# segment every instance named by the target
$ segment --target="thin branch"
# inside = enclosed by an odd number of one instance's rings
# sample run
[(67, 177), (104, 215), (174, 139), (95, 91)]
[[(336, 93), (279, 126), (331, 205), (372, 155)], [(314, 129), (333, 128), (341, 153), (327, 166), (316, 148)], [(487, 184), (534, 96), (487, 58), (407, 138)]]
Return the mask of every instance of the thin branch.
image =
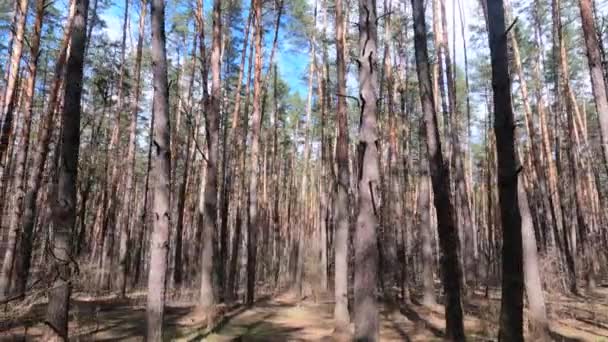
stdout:
[(357, 102), (357, 105), (360, 106), (360, 102), (358, 98), (353, 96), (342, 94), (336, 93), (336, 96), (351, 99)]
[(505, 39), (508, 34), (513, 28), (518, 21), (518, 17), (517, 16), (514, 20), (506, 30), (504, 34)]
[(381, 15), (376, 18), (376, 24), (378, 24), (380, 20), (387, 16), (391, 15), (394, 11), (389, 11)]

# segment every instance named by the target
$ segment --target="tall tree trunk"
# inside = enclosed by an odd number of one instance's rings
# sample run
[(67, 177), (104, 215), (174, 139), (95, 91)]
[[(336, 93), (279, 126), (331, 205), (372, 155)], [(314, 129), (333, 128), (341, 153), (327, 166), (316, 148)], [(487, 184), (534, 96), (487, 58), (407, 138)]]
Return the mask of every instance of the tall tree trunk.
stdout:
[(150, 261), (148, 281), (147, 318), (146, 340), (151, 341), (161, 341), (163, 334), (163, 325), (169, 240), (170, 218), (170, 182), (171, 172), (169, 106), (166, 51), (165, 42), (165, 0), (151, 0), (151, 9), (152, 57), (154, 94), (153, 107), (154, 123), (153, 150), (154, 160), (152, 164), (154, 193), (153, 198), (153, 210), (152, 235), (150, 241)]
[[(555, 120), (555, 124), (557, 127), (558, 119), (564, 115), (564, 100), (566, 105), (566, 115), (573, 115), (572, 110), (579, 110), (572, 102), (570, 90), (568, 70), (567, 69), (566, 51), (563, 39), (561, 16), (561, 9), (560, 0), (552, 0), (552, 20), (553, 50), (554, 58), (553, 69), (555, 73), (555, 97), (556, 101)], [(564, 183), (555, 181), (560, 198), (559, 204), (562, 217), (562, 231), (563, 251), (567, 267), (569, 271), (569, 285), (571, 293), (577, 293), (576, 265), (574, 258), (575, 249), (571, 247), (571, 242), (568, 236), (570, 225), (566, 223)], [(557, 132), (554, 137), (557, 142), (556, 153), (556, 180), (561, 173), (559, 168), (560, 164), (560, 151), (559, 146), (560, 138)], [(569, 132), (572, 136), (574, 133), (570, 128)]]
[(361, 122), (359, 134), (358, 154), (359, 210), (357, 217), (355, 243), (355, 269), (354, 292), (355, 340), (376, 341), (379, 337), (378, 311), (375, 292), (378, 274), (378, 254), (376, 233), (380, 203), (379, 183), (380, 179), (377, 122), (377, 93), (378, 87), (376, 74), (377, 70), (377, 9), (375, 0), (359, 0), (359, 55), (358, 59), (359, 73), (360, 109)]
[(603, 74), (601, 57), (591, 4), (591, 0), (579, 0), (579, 4), (582, 22), (582, 26), (584, 35), (587, 52), (587, 56), (594, 98), (600, 126), (600, 132), (604, 162), (607, 172), (608, 170), (608, 101), (607, 88)]
[(255, 42), (255, 57), (254, 76), (253, 107), (251, 129), (251, 145), (250, 166), (249, 195), (248, 218), (247, 245), (248, 250), (247, 263), (247, 293), (246, 300), (249, 305), (253, 304), (255, 293), (256, 263), (258, 222), (258, 200), (257, 192), (259, 173), (259, 160), (261, 119), (261, 74), (263, 53), (262, 48), (262, 36), (263, 32), (262, 13), (262, 0), (254, 0), (255, 21), (256, 25)]
[[(15, 31), (12, 42), (12, 47), (9, 65), (8, 66), (8, 77), (4, 95), (4, 102), (0, 108), (3, 119), (1, 126), (0, 139), (0, 167), (9, 145), (10, 136), (12, 135), (13, 119), (13, 114), (16, 104), (17, 81), (19, 77), (20, 70), (19, 65), (21, 61), (26, 22), (29, 0), (18, 0), (18, 5), (15, 6), (15, 16), (14, 20), (15, 26)], [(4, 172), (9, 171), (5, 167)]]
[[(208, 308), (215, 304), (216, 300), (214, 290), (213, 278), (214, 248), (217, 225), (217, 173), (220, 106), (221, 87), (220, 78), (221, 63), (220, 56), (221, 32), (221, 4), (220, 0), (213, 0), (213, 26), (211, 62), (212, 86), (208, 109), (206, 114), (207, 132), (207, 146), (208, 150), (206, 164), (207, 175), (204, 194), (203, 227), (203, 242), (201, 280), (201, 290), (200, 305), (204, 308)], [(223, 288), (223, 281), (220, 279), (219, 288)]]
[[(312, 115), (314, 74), (315, 64), (315, 56), (316, 46), (314, 34), (310, 41), (310, 57), (308, 79), (308, 89), (306, 107), (306, 122), (304, 132), (305, 137), (303, 154), (304, 162), (301, 181), (299, 198), (300, 208), (298, 232), (299, 236), (297, 240), (298, 246), (298, 251), (305, 251), (305, 241), (311, 237), (304, 237), (307, 231), (306, 227), (310, 218), (309, 211), (312, 209), (307, 206), (306, 198), (308, 187), (308, 181), (310, 170)], [(304, 253), (299, 253), (299, 258), (297, 268), (296, 281), (294, 285), (299, 296), (302, 296), (302, 290), (304, 278)], [(316, 14), (317, 10), (315, 1), (314, 17), (313, 21), (316, 26)]]
[(186, 104), (178, 107), (177, 110), (186, 112), (187, 118), (187, 123), (186, 154), (184, 164), (184, 170), (178, 192), (177, 197), (178, 202), (177, 207), (177, 220), (175, 236), (175, 250), (173, 264), (173, 279), (175, 288), (181, 286), (183, 279), (183, 272), (184, 266), (182, 257), (183, 243), (183, 234), (184, 228), (187, 189), (191, 172), (190, 167), (193, 153), (192, 140), (197, 138), (198, 135), (196, 131), (199, 124), (197, 115), (192, 123), (192, 117), (194, 108), (192, 99), (193, 93), (194, 80), (197, 69), (197, 53), (198, 38), (196, 34), (194, 36), (191, 61), (192, 67), (187, 90)]
[[(129, 259), (130, 255), (129, 242), (129, 221), (131, 217), (133, 206), (132, 201), (136, 187), (135, 180), (135, 153), (137, 134), (137, 119), (139, 111), (140, 98), (142, 54), (147, 4), (145, 0), (141, 0), (141, 9), (139, 21), (138, 36), (135, 61), (135, 86), (134, 93), (135, 97), (131, 111), (131, 119), (129, 129), (129, 136), (126, 159), (126, 182), (124, 188), (124, 192), (126, 196), (122, 208), (122, 212), (123, 218), (119, 251), (119, 263), (118, 284), (119, 294), (124, 297), (126, 290), (127, 276), (129, 272)], [(141, 240), (136, 240), (138, 245), (143, 242)]]
[(336, 230), (334, 240), (334, 260), (335, 264), (334, 287), (334, 295), (336, 303), (334, 310), (334, 318), (339, 326), (349, 324), (350, 318), (348, 312), (348, 260), (349, 202), (348, 190), (350, 177), (348, 165), (348, 119), (346, 103), (346, 59), (346, 22), (344, 18), (344, 6), (341, 0), (336, 0), (336, 61), (338, 100), (338, 106), (336, 112), (336, 120), (338, 124), (338, 135), (336, 145), (336, 162), (338, 166), (336, 196), (334, 203)]
[[(38, 193), (40, 189), (42, 181), (44, 168), (48, 154), (51, 136), (53, 131), (54, 118), (58, 105), (62, 78), (67, 55), (67, 49), (72, 33), (76, 8), (76, 2), (72, 0), (64, 34), (63, 39), (61, 43), (54, 71), (55, 76), (49, 96), (47, 109), (39, 126), (37, 147), (36, 152), (32, 160), (32, 164), (27, 181), (27, 192), (24, 199), (22, 218), (20, 224), (21, 235), (17, 249), (20, 254), (18, 258), (19, 261), (17, 273), (20, 281), (27, 282), (31, 258), (34, 227)], [(7, 258), (3, 266), (0, 282), (9, 281), (10, 271), (12, 264), (7, 264)], [(18, 287), (22, 286), (18, 282)], [(0, 289), (4, 286), (0, 284)], [(4, 287), (8, 287), (8, 283)]]
[(53, 208), (53, 220), (54, 228), (52, 245), (54, 268), (56, 276), (49, 293), (49, 301), (46, 312), (45, 323), (50, 326), (44, 339), (48, 341), (68, 341), (68, 319), (69, 303), (72, 284), (72, 276), (73, 258), (71, 250), (71, 234), (76, 218), (76, 188), (78, 173), (78, 166), (80, 139), (81, 98), (82, 92), (85, 36), (87, 23), (88, 0), (76, 0), (76, 10), (74, 18), (74, 27), (71, 35), (70, 48), (70, 56), (67, 62), (66, 77), (63, 109), (62, 114), (61, 155), (58, 176), (57, 199)]
[(104, 212), (103, 224), (105, 227), (105, 237), (107, 240), (104, 245), (102, 260), (102, 270), (100, 282), (100, 287), (112, 286), (110, 274), (113, 273), (112, 268), (116, 227), (119, 223), (117, 212), (120, 198), (117, 194), (119, 185), (120, 149), (121, 121), (122, 117), (124, 94), (124, 86), (126, 42), (126, 38), (130, 0), (125, 0), (125, 6), (124, 10), (120, 58), (121, 63), (119, 69), (116, 107), (114, 109), (115, 113), (110, 140), (107, 152), (108, 164), (106, 171), (106, 199), (107, 205)]
[[(8, 245), (5, 252), (4, 262), (0, 279), (0, 296), (4, 296), (8, 294), (8, 283), (6, 280), (11, 277), (8, 273), (12, 269), (20, 226), (19, 224), (23, 213), (24, 198), (26, 193), (25, 175), (27, 158), (29, 150), (30, 136), (38, 61), (39, 53), (41, 32), (44, 18), (45, 0), (37, 0), (36, 7), (36, 16), (33, 29), (33, 35), (29, 42), (30, 50), (30, 57), (28, 63), (28, 68), (29, 72), (25, 92), (25, 100), (23, 114), (23, 122), (20, 134), (22, 140), (18, 146), (14, 176), (12, 211), (10, 215), (8, 226), (10, 230)], [(27, 276), (19, 272), (16, 281), (16, 291), (18, 295), (24, 294)]]
[(458, 234), (455, 222), (454, 211), (450, 197), (449, 186), (449, 170), (445, 164), (441, 151), (441, 145), (434, 103), (428, 56), (426, 29), (423, 0), (412, 0), (414, 22), (416, 61), (422, 107), (424, 115), (426, 143), (434, 198), (434, 202), (437, 213), (439, 240), (440, 247), (442, 252), (441, 261), (443, 284), (446, 295), (446, 336), (448, 340), (461, 341), (465, 340), (461, 299), (461, 285), (462, 273), (459, 260), (459, 245)]
[(488, 14), (489, 42), (492, 59), (492, 84), (494, 96), (494, 110), (495, 116), (494, 127), (498, 165), (498, 185), (503, 233), (502, 262), (502, 289), (499, 340), (504, 341), (523, 341), (523, 293), (524, 289), (521, 218), (518, 206), (517, 181), (518, 169), (515, 152), (515, 133), (514, 118), (511, 99), (511, 86), (508, 65), (508, 59), (504, 9), (502, 0), (488, 2)]

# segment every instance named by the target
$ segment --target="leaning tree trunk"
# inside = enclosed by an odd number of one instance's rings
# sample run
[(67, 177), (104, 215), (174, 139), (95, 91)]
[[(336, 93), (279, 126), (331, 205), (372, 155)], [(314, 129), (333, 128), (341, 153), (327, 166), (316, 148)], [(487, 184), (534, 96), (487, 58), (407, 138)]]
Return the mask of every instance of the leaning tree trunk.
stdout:
[(608, 99), (607, 90), (602, 68), (602, 62), (597, 35), (593, 18), (593, 14), (591, 6), (591, 0), (579, 0), (579, 5), (581, 14), (583, 31), (584, 35), (593, 93), (600, 126), (600, 132), (604, 161), (604, 165), (608, 171)]
[(502, 261), (502, 289), (499, 340), (504, 341), (523, 341), (523, 293), (524, 289), (521, 218), (518, 203), (518, 169), (515, 152), (515, 131), (514, 118), (511, 99), (511, 86), (508, 65), (508, 57), (504, 11), (503, 0), (488, 1), (488, 16), (489, 42), (492, 60), (492, 84), (494, 96), (494, 110), (495, 114), (494, 127), (498, 165), (498, 175), (499, 199), (503, 232)]
[(60, 160), (58, 176), (57, 197), (53, 210), (53, 221), (54, 227), (52, 246), (52, 251), (55, 274), (55, 279), (49, 292), (49, 301), (46, 313), (45, 321), (49, 328), (44, 339), (48, 341), (68, 341), (68, 316), (70, 295), (72, 284), (72, 269), (74, 261), (72, 254), (71, 232), (76, 220), (76, 192), (80, 139), (81, 96), (82, 92), (85, 37), (87, 22), (88, 0), (76, 0), (76, 10), (70, 44), (70, 56), (67, 62), (66, 77), (62, 117), (62, 126)]
[[(14, 180), (13, 188), (15, 192), (12, 197), (12, 209), (9, 220), (9, 241), (5, 252), (4, 263), (2, 267), (2, 272), (0, 276), (0, 296), (4, 296), (8, 295), (10, 274), (12, 270), (20, 227), (19, 223), (23, 213), (24, 198), (26, 193), (25, 175), (27, 158), (29, 150), (30, 136), (37, 69), (39, 53), (41, 32), (43, 24), (45, 5), (45, 0), (37, 0), (36, 7), (36, 17), (33, 30), (33, 35), (29, 42), (30, 48), (30, 56), (28, 64), (29, 73), (26, 86), (21, 131), (20, 135), (22, 140), (17, 146), (18, 150), (15, 163)], [(19, 272), (16, 281), (16, 295), (24, 295), (27, 276)]]
[(461, 341), (465, 340), (461, 299), (461, 285), (462, 273), (459, 258), (459, 240), (449, 188), (450, 180), (448, 167), (444, 163), (438, 129), (429, 65), (424, 8), (422, 0), (412, 0), (414, 22), (416, 62), (419, 82), (421, 101), (424, 115), (426, 142), (435, 206), (437, 213), (439, 242), (441, 250), (441, 265), (444, 289), (446, 294), (446, 336), (447, 340)]
[[(2, 162), (9, 145), (9, 140), (11, 135), (13, 124), (13, 114), (16, 104), (16, 98), (15, 94), (17, 87), (17, 81), (19, 77), (20, 63), (23, 49), (23, 45), (29, 0), (19, 0), (19, 4), (15, 6), (15, 29), (14, 38), (12, 42), (12, 49), (10, 58), (7, 83), (3, 97), (4, 102), (0, 108), (3, 121), (0, 125), (1, 126), (0, 141), (0, 166), (2, 166)], [(4, 168), (4, 172), (8, 172), (8, 168)]]
[(47, 109), (39, 125), (37, 148), (33, 158), (31, 169), (28, 175), (27, 184), (27, 192), (24, 199), (23, 212), (20, 224), (22, 233), (17, 250), (20, 254), (18, 258), (17, 273), (18, 277), (23, 278), (19, 282), (27, 282), (31, 260), (34, 227), (36, 215), (38, 193), (41, 187), (44, 169), (48, 155), (50, 145), (50, 141), (53, 134), (55, 113), (59, 102), (59, 94), (63, 77), (62, 77), (67, 57), (67, 49), (71, 38), (75, 20), (76, 6), (75, 0), (71, 4), (66, 26), (61, 44), (54, 71), (55, 75), (49, 95)]
[(153, 105), (154, 125), (154, 137), (153, 163), (152, 167), (154, 192), (153, 197), (153, 212), (152, 235), (150, 241), (150, 260), (148, 282), (147, 315), (147, 322), (146, 337), (148, 341), (162, 341), (163, 331), (163, 322), (166, 286), (166, 281), (170, 220), (170, 180), (171, 174), (169, 104), (165, 39), (165, 0), (151, 0), (151, 11), (152, 55), (154, 95)]

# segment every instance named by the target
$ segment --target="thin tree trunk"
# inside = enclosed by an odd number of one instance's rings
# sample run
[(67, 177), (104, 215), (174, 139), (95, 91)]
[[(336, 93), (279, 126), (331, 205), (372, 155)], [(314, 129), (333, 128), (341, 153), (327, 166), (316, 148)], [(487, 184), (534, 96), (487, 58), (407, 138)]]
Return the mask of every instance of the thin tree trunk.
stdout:
[[(37, 147), (36, 152), (32, 160), (32, 164), (31, 169), (28, 175), (27, 186), (27, 191), (24, 200), (22, 219), (20, 223), (22, 235), (19, 240), (19, 245), (17, 249), (22, 254), (16, 259), (20, 260), (18, 267), (17, 273), (26, 283), (29, 272), (32, 249), (34, 224), (36, 212), (38, 193), (40, 189), (42, 181), (44, 168), (48, 154), (52, 134), (53, 130), (54, 118), (58, 105), (59, 99), (59, 94), (62, 82), (64, 68), (67, 57), (67, 49), (72, 33), (76, 8), (76, 1), (72, 1), (64, 33), (55, 67), (55, 76), (52, 88), (49, 94), (48, 106), (46, 111), (39, 126)], [(10, 277), (10, 268), (13, 265), (6, 265), (6, 258), (4, 263), (2, 272), (6, 277)], [(8, 278), (1, 276), (0, 281), (8, 281)]]
[[(564, 115), (563, 101), (565, 101), (566, 107), (566, 115), (573, 115), (572, 111), (578, 110), (575, 104), (572, 103), (567, 66), (566, 53), (563, 39), (560, 0), (552, 0), (552, 19), (553, 48), (554, 58), (553, 69), (555, 73), (556, 110), (554, 114), (556, 118), (555, 125), (557, 126), (558, 121), (557, 119)], [(565, 255), (566, 264), (569, 271), (569, 285), (571, 293), (577, 293), (576, 266), (574, 258), (575, 248), (571, 248), (571, 242), (568, 236), (568, 232), (570, 225), (566, 224), (565, 207), (564, 201), (565, 197), (564, 191), (565, 183), (555, 181), (557, 184), (557, 191), (560, 195), (560, 201), (562, 220), (562, 231), (563, 251)], [(556, 155), (556, 177), (562, 174), (559, 169), (560, 151), (559, 146), (560, 138), (556, 133), (555, 138), (557, 142)], [(574, 133), (571, 129), (570, 134)]]
[(591, 0), (579, 0), (579, 4), (582, 22), (582, 26), (584, 35), (592, 87), (594, 98), (600, 126), (600, 132), (604, 162), (607, 172), (608, 170), (608, 100), (607, 89), (603, 73), (601, 56), (591, 6)]
[[(16, 100), (17, 86), (20, 70), (19, 65), (21, 61), (26, 22), (29, 0), (19, 0), (18, 5), (15, 6), (15, 33), (12, 42), (12, 47), (9, 65), (7, 82), (3, 99), (4, 101), (1, 108), (3, 120), (2, 127), (0, 134), (0, 163), (1, 165), (9, 145), (9, 139), (12, 134), (13, 120), (13, 113), (16, 106)], [(4, 172), (9, 171), (5, 167)]]
[[(0, 296), (4, 296), (8, 294), (8, 283), (6, 280), (11, 277), (8, 273), (12, 269), (20, 226), (19, 224), (23, 213), (24, 198), (26, 193), (25, 175), (27, 158), (29, 150), (30, 136), (36, 80), (40, 43), (41, 32), (44, 18), (45, 0), (37, 0), (36, 7), (36, 16), (33, 31), (33, 37), (29, 40), (30, 52), (30, 56), (28, 64), (29, 73), (25, 91), (25, 100), (23, 114), (23, 122), (20, 135), (22, 140), (18, 146), (14, 176), (12, 212), (10, 214), (9, 222), (8, 226), (10, 230), (8, 245), (5, 253), (4, 262), (0, 279)], [(24, 293), (27, 279), (27, 275), (17, 272), (16, 287), (16, 293), (20, 295)]]
[(197, 61), (197, 52), (198, 36), (194, 36), (191, 62), (192, 66), (187, 93), (186, 105), (177, 108), (177, 110), (186, 112), (188, 122), (186, 144), (186, 154), (184, 164), (184, 170), (178, 192), (177, 219), (175, 238), (175, 249), (173, 265), (173, 279), (175, 288), (181, 286), (183, 279), (183, 271), (184, 267), (182, 258), (184, 221), (186, 202), (186, 192), (190, 177), (190, 165), (194, 151), (192, 148), (192, 140), (197, 138), (197, 134), (194, 127), (199, 127), (198, 116), (193, 120), (196, 122), (191, 122), (193, 114), (193, 100), (192, 102), (194, 80), (196, 71)]
[(432, 228), (430, 220), (430, 181), (427, 168), (423, 165), (421, 168), (421, 172), (419, 180), (418, 198), (419, 214), (419, 231), (421, 235), (422, 274), (423, 290), (423, 297), (422, 304), (430, 306), (436, 303), (436, 299), (434, 286), (433, 267)]
[[(131, 110), (131, 119), (129, 129), (129, 137), (126, 160), (126, 183), (124, 188), (126, 196), (121, 210), (123, 217), (121, 236), (119, 250), (119, 263), (118, 286), (120, 296), (124, 297), (126, 290), (127, 277), (129, 272), (129, 260), (130, 256), (129, 239), (130, 235), (129, 222), (133, 208), (132, 201), (136, 187), (135, 176), (135, 153), (137, 134), (137, 121), (139, 110), (141, 91), (141, 71), (143, 44), (147, 4), (145, 0), (141, 0), (141, 11), (139, 20), (138, 37), (135, 61), (135, 96), (133, 106)], [(140, 238), (136, 244), (139, 245), (143, 242)]]
[[(119, 223), (117, 212), (120, 198), (117, 194), (119, 185), (120, 149), (121, 123), (124, 95), (124, 88), (126, 37), (130, 0), (125, 0), (120, 57), (121, 64), (119, 70), (116, 107), (114, 108), (115, 114), (110, 140), (107, 152), (107, 156), (109, 165), (106, 170), (107, 201), (107, 205), (105, 209), (103, 223), (105, 227), (105, 236), (107, 241), (104, 245), (104, 249), (102, 259), (101, 287), (112, 286), (112, 282), (110, 276), (112, 272), (112, 267), (116, 227)], [(122, 234), (122, 227), (120, 233), (126, 238), (128, 233)]]

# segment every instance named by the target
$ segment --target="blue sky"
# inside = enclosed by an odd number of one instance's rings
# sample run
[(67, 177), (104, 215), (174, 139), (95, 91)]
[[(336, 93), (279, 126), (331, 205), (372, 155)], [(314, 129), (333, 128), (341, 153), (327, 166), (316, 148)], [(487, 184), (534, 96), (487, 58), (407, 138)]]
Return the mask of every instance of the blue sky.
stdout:
[[(302, 96), (306, 96), (307, 87), (305, 78), (308, 70), (309, 54), (308, 48), (303, 51), (292, 46), (285, 30), (280, 30), (277, 51), (275, 58), (278, 64), (280, 75), (289, 85), (292, 91), (296, 91)], [(105, 21), (106, 26), (103, 30), (111, 40), (121, 40), (122, 28), (122, 23), (124, 11), (124, 1), (117, 1), (111, 7), (99, 14), (100, 18)], [(139, 14), (130, 10), (130, 26), (131, 34), (136, 37)], [(266, 33), (264, 50), (269, 56), (272, 45), (274, 31)], [(211, 8), (211, 4), (209, 0), (205, 0), (205, 11), (209, 12)], [(168, 4), (167, 9), (168, 12), (173, 9)], [(167, 12), (167, 20), (171, 17)], [(281, 20), (284, 24), (285, 19)], [(248, 10), (244, 8), (244, 12)], [(243, 13), (244, 17), (247, 13)]]
[[(276, 58), (281, 76), (289, 85), (292, 90), (297, 92), (302, 96), (306, 96), (307, 86), (307, 78), (309, 58), (308, 46), (295, 48), (291, 43), (284, 26), (280, 32), (278, 48)], [(456, 26), (453, 26), (453, 5), (460, 3), (464, 12), (465, 30), (465, 35), (468, 36), (468, 26), (472, 20), (479, 20), (469, 15), (477, 5), (476, 0), (447, 0), (446, 5), (449, 36), (450, 44), (455, 37), (456, 48), (454, 52), (456, 61), (459, 65), (464, 65), (464, 55), (462, 47), (463, 42), (461, 34), (461, 22), (458, 8), (456, 8)], [(122, 17), (124, 9), (124, 1), (118, 0), (111, 7), (99, 15), (107, 24), (105, 31), (111, 39), (120, 40), (122, 25)], [(131, 10), (131, 27), (132, 35), (136, 37), (138, 14)], [(265, 49), (268, 54), (271, 48), (273, 34), (272, 29), (268, 28), (268, 33), (265, 38)], [(205, 11), (209, 12), (211, 8), (211, 0), (204, 0)], [(167, 7), (168, 12), (173, 11), (170, 0)], [(243, 8), (243, 21), (247, 13), (248, 8)], [(474, 55), (475, 51), (469, 51), (470, 60)], [(457, 36), (453, 37), (453, 28), (454, 28)], [(291, 31), (298, 29), (290, 26)], [(314, 0), (308, 0), (313, 6)], [(285, 24), (285, 15), (282, 20)], [(383, 9), (379, 9), (380, 14)], [(171, 18), (168, 13), (167, 18)]]

